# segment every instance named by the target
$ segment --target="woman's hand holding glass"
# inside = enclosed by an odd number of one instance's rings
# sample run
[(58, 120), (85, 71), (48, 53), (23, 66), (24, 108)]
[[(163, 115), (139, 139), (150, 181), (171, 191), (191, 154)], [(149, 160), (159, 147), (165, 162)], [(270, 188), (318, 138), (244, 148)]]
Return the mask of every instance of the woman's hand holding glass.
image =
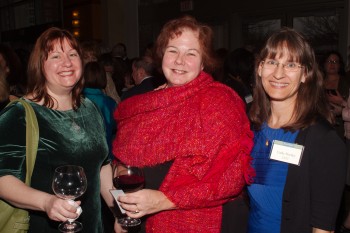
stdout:
[[(77, 214), (77, 207), (71, 205), (65, 200), (60, 198), (55, 195), (48, 195), (47, 199), (42, 199), (44, 204), (43, 209), (47, 214), (49, 218), (55, 221), (59, 221), (64, 222), (68, 219), (67, 218), (75, 219), (79, 217), (79, 214)], [(79, 207), (81, 203), (80, 201), (75, 201), (75, 202)]]
[[(78, 216), (82, 211), (81, 207), (73, 200), (84, 194), (87, 188), (87, 181), (85, 173), (82, 167), (71, 165), (67, 165), (56, 168), (54, 175), (52, 184), (52, 188), (56, 196), (64, 200), (68, 200), (67, 204), (74, 206), (77, 211)], [(74, 220), (76, 219), (68, 219), (67, 221), (60, 224), (58, 229), (62, 232), (77, 232), (82, 230), (82, 224)]]
[[(142, 169), (134, 167), (119, 163), (113, 164), (113, 184), (116, 189), (121, 190), (125, 193), (131, 193), (139, 190), (144, 187), (144, 175)], [(125, 228), (137, 226), (141, 223), (140, 219), (133, 218), (128, 216), (118, 218), (118, 223)], [(138, 214), (139, 212), (136, 204), (128, 204), (124, 210), (128, 211), (128, 214)], [(122, 207), (125, 204), (121, 203)]]
[[(143, 189), (136, 192), (130, 193), (124, 196), (120, 196), (118, 199), (124, 209), (127, 210), (129, 215), (133, 217), (137, 217), (139, 218), (143, 216), (156, 213), (161, 211), (168, 210), (176, 208), (175, 204), (170, 201), (164, 194), (163, 192), (156, 190), (147, 189)], [(137, 212), (135, 211), (136, 207), (137, 205)]]

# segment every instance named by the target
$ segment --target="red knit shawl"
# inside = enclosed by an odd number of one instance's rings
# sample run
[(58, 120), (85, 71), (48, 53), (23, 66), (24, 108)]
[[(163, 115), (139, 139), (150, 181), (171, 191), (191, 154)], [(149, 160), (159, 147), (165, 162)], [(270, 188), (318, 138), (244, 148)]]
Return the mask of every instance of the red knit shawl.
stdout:
[[(166, 211), (152, 216), (147, 224), (147, 232), (181, 232), (179, 221), (183, 221), (184, 232), (200, 232), (198, 228), (203, 228), (207, 232), (219, 232), (221, 222), (221, 205), (234, 196), (238, 195), (253, 173), (250, 164), (250, 152), (253, 145), (253, 135), (250, 129), (243, 102), (237, 94), (228, 87), (213, 80), (211, 76), (202, 71), (198, 77), (186, 85), (154, 91), (127, 99), (119, 104), (115, 113), (115, 117), (118, 125), (117, 136), (113, 143), (113, 153), (120, 160), (128, 164), (136, 166), (152, 166), (166, 161), (175, 160), (162, 184), (160, 189), (180, 210)], [(212, 227), (213, 231), (208, 231), (208, 223)]]

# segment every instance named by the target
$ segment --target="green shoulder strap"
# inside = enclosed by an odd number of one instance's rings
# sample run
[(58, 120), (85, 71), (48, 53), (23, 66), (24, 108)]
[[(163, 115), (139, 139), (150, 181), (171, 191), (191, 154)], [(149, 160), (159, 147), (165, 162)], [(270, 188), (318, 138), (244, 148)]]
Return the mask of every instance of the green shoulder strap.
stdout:
[(38, 146), (39, 138), (39, 129), (37, 119), (34, 111), (32, 107), (29, 103), (22, 99), (17, 99), (12, 101), (7, 105), (10, 105), (14, 103), (19, 102), (22, 104), (25, 109), (26, 129), (26, 178), (25, 183), (30, 187), (31, 179), (35, 163)]

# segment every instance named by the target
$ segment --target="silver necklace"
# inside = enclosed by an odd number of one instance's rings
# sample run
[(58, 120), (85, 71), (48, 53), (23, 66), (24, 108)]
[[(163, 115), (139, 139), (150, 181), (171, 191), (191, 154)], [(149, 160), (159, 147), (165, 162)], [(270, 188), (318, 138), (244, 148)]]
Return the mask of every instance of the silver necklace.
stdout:
[[(74, 116), (70, 116), (70, 114), (65, 112), (63, 112), (64, 114), (65, 115), (69, 118), (71, 122), (71, 127), (69, 128), (73, 131), (78, 132), (81, 128), (76, 122), (74, 119)], [(72, 115), (76, 112), (73, 110), (73, 114)]]

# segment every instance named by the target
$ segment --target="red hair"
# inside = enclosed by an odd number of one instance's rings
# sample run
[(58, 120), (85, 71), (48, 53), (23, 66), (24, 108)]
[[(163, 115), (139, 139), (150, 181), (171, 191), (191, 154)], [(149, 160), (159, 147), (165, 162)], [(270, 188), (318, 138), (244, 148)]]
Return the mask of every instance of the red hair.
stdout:
[(198, 40), (201, 48), (204, 71), (211, 73), (215, 70), (217, 66), (217, 62), (215, 54), (213, 47), (213, 32), (211, 28), (207, 25), (203, 24), (199, 22), (194, 18), (190, 16), (184, 16), (179, 18), (168, 21), (163, 27), (156, 41), (155, 46), (155, 51), (154, 58), (158, 65), (160, 65), (164, 54), (165, 48), (167, 47), (169, 40), (170, 40), (181, 35), (184, 29), (189, 29), (197, 33), (198, 33)]

